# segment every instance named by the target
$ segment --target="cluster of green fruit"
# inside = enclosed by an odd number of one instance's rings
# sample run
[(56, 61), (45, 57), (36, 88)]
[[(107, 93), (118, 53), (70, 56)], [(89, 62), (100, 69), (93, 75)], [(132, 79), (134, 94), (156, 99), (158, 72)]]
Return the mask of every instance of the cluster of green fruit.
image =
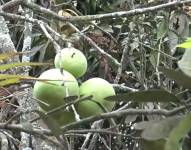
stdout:
[[(84, 118), (101, 113), (104, 111), (97, 103), (93, 102), (96, 101), (103, 105), (107, 110), (111, 111), (113, 107), (114, 103), (104, 100), (104, 98), (110, 96), (115, 95), (115, 92), (111, 84), (105, 80), (100, 78), (92, 78), (86, 81), (79, 87), (78, 83), (76, 79), (84, 75), (87, 69), (87, 61), (85, 55), (81, 51), (74, 48), (64, 48), (61, 52), (56, 55), (54, 63), (56, 68), (50, 69), (44, 72), (40, 75), (39, 79), (45, 79), (45, 81), (36, 81), (33, 90), (33, 96), (37, 99), (39, 104), (43, 111), (47, 112), (59, 106), (66, 104), (63, 98), (70, 96), (81, 96), (79, 95), (88, 96), (92, 96), (92, 99), (79, 102), (74, 105), (75, 108), (81, 119)], [(57, 111), (51, 115), (60, 125), (63, 125), (75, 121), (75, 114), (72, 108), (66, 109)]]

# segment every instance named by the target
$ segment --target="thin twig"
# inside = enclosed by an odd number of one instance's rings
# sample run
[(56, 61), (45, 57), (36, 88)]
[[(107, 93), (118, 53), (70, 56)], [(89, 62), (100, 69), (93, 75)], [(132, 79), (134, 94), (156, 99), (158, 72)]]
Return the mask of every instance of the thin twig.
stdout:
[(122, 84), (112, 84), (112, 85), (115, 90), (115, 91), (126, 92), (131, 92), (140, 91), (137, 89), (133, 89), (135, 88), (128, 87)]
[(39, 24), (42, 30), (48, 39), (52, 42), (57, 53), (61, 51), (61, 48), (58, 44), (51, 36), (46, 29), (43, 22)]
[[(155, 68), (157, 76), (158, 81), (158, 85), (160, 88), (161, 85), (160, 74), (158, 69), (160, 64), (160, 59), (161, 53), (159, 52), (157, 54), (157, 59), (156, 68)], [(162, 51), (161, 50), (161, 43), (162, 39), (160, 39), (159, 47), (159, 51)]]
[(126, 41), (125, 42), (125, 46), (123, 50), (123, 53), (121, 58), (120, 65), (118, 68), (117, 74), (115, 80), (114, 79), (114, 84), (117, 84), (119, 81), (121, 77), (122, 73), (123, 70), (126, 65), (126, 62), (125, 64), (129, 50), (129, 47), (128, 46), (130, 42), (131, 37), (131, 33), (129, 33), (127, 38), (125, 39)]
[(132, 138), (132, 136), (128, 134), (123, 134), (116, 132), (109, 131), (106, 129), (82, 129), (80, 130), (70, 130), (65, 133), (65, 134), (69, 134), (73, 133), (76, 134), (74, 133), (79, 134), (83, 134), (91, 132), (92, 133), (106, 134), (117, 135), (117, 136), (130, 137)]
[(120, 66), (120, 63), (113, 57), (109, 54), (107, 53), (102, 49), (90, 38), (83, 33), (76, 27), (72, 24), (70, 23), (68, 23), (70, 26), (71, 27), (78, 33), (86, 40), (88, 41), (91, 46), (92, 46), (100, 53), (106, 58), (107, 58), (108, 61), (113, 63), (114, 65), (119, 66)]

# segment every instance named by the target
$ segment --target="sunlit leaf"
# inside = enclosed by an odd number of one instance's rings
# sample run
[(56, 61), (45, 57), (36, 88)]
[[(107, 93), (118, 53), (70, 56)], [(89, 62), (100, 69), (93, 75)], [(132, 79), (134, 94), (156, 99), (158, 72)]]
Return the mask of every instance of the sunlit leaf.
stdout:
[(32, 52), (10, 52), (8, 53), (4, 53), (0, 54), (0, 60), (5, 60), (9, 58), (11, 58), (15, 56), (20, 55), (31, 53)]
[(5, 79), (7, 80), (0, 81), (0, 86), (4, 86), (17, 83), (20, 81), (19, 78), (11, 78), (9, 79)]
[(181, 44), (177, 45), (177, 47), (184, 48), (191, 48), (191, 41), (187, 42), (185, 42)]
[(146, 91), (141, 91), (128, 93), (124, 93), (112, 96), (110, 96), (104, 99), (107, 99), (105, 100), (116, 101), (128, 101), (145, 102), (165, 102), (174, 101), (178, 102), (179, 100), (176, 96), (166, 91), (162, 90), (148, 90)]
[(14, 78), (18, 78), (20, 80), (29, 80), (40, 81), (44, 82), (51, 81), (62, 81), (64, 80), (59, 80), (45, 79), (41, 79), (29, 76), (24, 75), (20, 75), (8, 74), (0, 74), (0, 80), (9, 79)]
[(182, 43), (177, 45), (177, 47), (184, 48), (191, 48), (191, 38), (189, 38), (184, 42)]
[(0, 70), (4, 70), (16, 67), (33, 66), (37, 66), (48, 65), (52, 65), (49, 63), (40, 63), (36, 62), (38, 63), (32, 62), (15, 62), (17, 63), (12, 63), (8, 64), (0, 65)]
[(24, 75), (20, 75), (8, 74), (0, 74), (0, 80), (9, 79), (13, 78), (17, 78), (21, 80), (22, 79), (29, 80), (33, 80), (44, 81), (48, 81), (46, 80), (45, 80), (37, 78)]

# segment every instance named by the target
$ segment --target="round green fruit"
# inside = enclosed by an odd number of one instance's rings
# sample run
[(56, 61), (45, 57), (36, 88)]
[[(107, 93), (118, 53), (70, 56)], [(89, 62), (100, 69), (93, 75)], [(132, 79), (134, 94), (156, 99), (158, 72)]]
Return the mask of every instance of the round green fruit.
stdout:
[[(80, 95), (87, 96), (93, 95), (92, 99), (98, 102), (104, 106), (109, 111), (111, 111), (114, 105), (114, 102), (110, 102), (103, 99), (106, 97), (115, 95), (115, 92), (111, 84), (105, 80), (100, 78), (93, 78), (84, 82), (80, 87)], [(97, 104), (96, 103), (91, 101), (92, 100), (85, 100), (87, 101), (83, 101), (76, 104), (76, 109), (82, 119), (83, 118), (88, 117), (94, 115), (99, 114), (103, 112), (102, 108)]]
[(74, 48), (64, 48), (61, 52), (57, 54), (54, 61), (56, 69), (57, 68), (63, 68), (65, 70), (69, 72), (77, 78), (83, 76), (85, 73), (87, 69), (87, 62), (86, 58), (82, 52), (81, 51)]
[[(77, 80), (68, 72), (64, 70), (56, 69), (51, 69), (44, 72), (40, 75), (39, 79), (45, 79), (45, 81), (36, 81), (36, 82), (33, 89), (33, 96), (37, 99), (40, 106), (43, 110), (48, 111), (49, 111), (55, 108), (64, 104), (65, 104), (64, 98), (70, 96), (78, 96), (79, 94), (79, 88)], [(62, 125), (70, 122), (75, 121), (73, 111), (69, 110), (61, 110), (57, 112), (56, 112), (52, 115), (51, 116), (58, 121), (58, 123)]]

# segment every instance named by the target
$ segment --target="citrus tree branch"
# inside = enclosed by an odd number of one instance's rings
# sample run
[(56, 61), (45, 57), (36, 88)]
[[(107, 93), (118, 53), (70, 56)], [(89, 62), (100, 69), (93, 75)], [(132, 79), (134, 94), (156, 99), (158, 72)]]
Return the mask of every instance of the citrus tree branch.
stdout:
[(73, 16), (65, 17), (57, 15), (56, 13), (50, 10), (44, 8), (36, 4), (27, 2), (26, 0), (23, 0), (22, 4), (29, 8), (45, 14), (51, 16), (56, 19), (62, 21), (67, 22), (65, 21), (73, 22), (86, 21), (97, 20), (109, 18), (110, 18), (128, 17), (140, 14), (142, 14), (159, 10), (167, 8), (170, 8), (176, 6), (182, 6), (180, 5), (191, 3), (191, 0), (179, 1), (175, 1), (159, 5), (155, 6), (153, 6), (145, 8), (141, 8), (135, 9), (128, 11), (122, 11), (111, 13), (101, 14), (95, 15), (77, 16)]
[[(68, 130), (80, 125), (89, 123), (90, 122), (91, 122), (102, 119), (113, 118), (120, 117), (126, 115), (160, 115), (168, 117), (171, 116), (175, 115), (185, 110), (186, 108), (185, 106), (181, 106), (172, 110), (158, 109), (149, 110), (141, 109), (131, 109), (116, 111), (105, 113), (99, 115), (93, 116), (80, 120), (81, 121), (71, 123), (62, 127), (62, 130), (64, 134), (67, 133)], [(35, 135), (43, 135), (41, 134), (49, 135), (53, 135), (51, 131), (49, 129), (37, 128), (30, 126), (30, 128), (26, 128), (24, 127), (20, 124), (14, 124), (0, 123), (0, 129), (12, 130), (13, 131), (24, 132), (29, 133)]]
[(95, 15), (77, 16), (73, 16), (65, 17), (57, 15), (56, 13), (48, 9), (42, 7), (34, 3), (29, 2), (25, 0), (14, 0), (5, 4), (0, 7), (2, 10), (6, 10), (11, 7), (21, 4), (31, 9), (52, 17), (58, 20), (66, 22), (67, 21), (72, 22), (87, 21), (104, 19), (109, 18), (110, 18), (128, 17), (140, 14), (142, 14), (159, 10), (167, 8), (175, 7), (176, 6), (180, 6), (184, 4), (188, 4), (191, 3), (191, 0), (178, 1), (168, 2), (170, 3), (160, 4), (160, 5), (143, 8), (139, 8), (128, 11), (120, 11), (112, 13), (101, 14)]
[(62, 127), (62, 131), (64, 132), (68, 131), (68, 130), (83, 124), (87, 124), (87, 123), (102, 119), (114, 118), (119, 117), (126, 115), (159, 115), (168, 116), (172, 116), (184, 110), (185, 108), (185, 106), (180, 106), (182, 107), (179, 107), (169, 111), (164, 109), (155, 109), (151, 110), (139, 109), (131, 109), (116, 111), (105, 113), (103, 113), (99, 115), (89, 117), (84, 119), (77, 122), (74, 122), (69, 124)]

